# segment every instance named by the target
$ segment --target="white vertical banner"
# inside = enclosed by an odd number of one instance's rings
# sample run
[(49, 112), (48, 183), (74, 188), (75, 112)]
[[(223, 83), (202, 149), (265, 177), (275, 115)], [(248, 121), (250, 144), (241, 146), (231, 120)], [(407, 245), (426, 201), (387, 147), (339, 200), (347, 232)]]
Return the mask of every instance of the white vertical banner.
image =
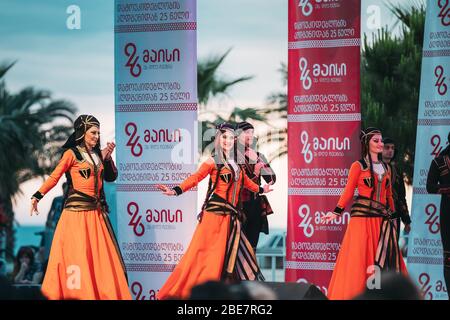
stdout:
[(149, 0), (115, 0), (115, 109), (118, 177), (117, 182), (117, 206), (118, 240), (128, 274), (130, 289), (135, 299), (155, 299), (156, 294), (176, 265), (187, 248), (196, 224), (197, 193), (195, 189), (177, 198), (164, 196), (156, 187), (157, 183), (175, 187), (197, 168), (197, 105), (196, 0), (161, 1)]
[(428, 194), (426, 188), (427, 175), (432, 159), (437, 156), (442, 149), (446, 147), (447, 137), (450, 127), (450, 1), (430, 0), (427, 3), (423, 50), (416, 145), (414, 168), (413, 199), (412, 204), (412, 230), (409, 237), (408, 250), (408, 269), (412, 278), (421, 289), (425, 299), (433, 300), (442, 299), (447, 299), (447, 290), (443, 276), (443, 253), (440, 232), (439, 216), (444, 213), (440, 212), (440, 195)]

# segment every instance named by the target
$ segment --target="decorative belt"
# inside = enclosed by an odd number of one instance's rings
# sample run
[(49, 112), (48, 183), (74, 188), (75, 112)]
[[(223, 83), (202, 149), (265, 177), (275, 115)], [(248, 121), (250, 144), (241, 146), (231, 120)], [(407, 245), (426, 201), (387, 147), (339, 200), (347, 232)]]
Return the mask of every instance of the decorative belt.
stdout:
[(204, 210), (210, 212), (218, 214), (223, 214), (238, 215), (238, 209), (226, 200), (214, 193), (213, 193), (209, 200), (208, 201)]
[(66, 199), (65, 202), (64, 208), (73, 211), (87, 211), (92, 210), (103, 209), (101, 204), (100, 199), (86, 194), (78, 190), (72, 189)]
[(219, 196), (213, 193), (204, 210), (212, 213), (226, 215), (231, 215), (230, 224), (230, 229), (227, 242), (226, 254), (224, 264), (224, 268), (222, 276), (224, 278), (235, 275), (241, 280), (257, 280), (264, 281), (264, 278), (258, 265), (255, 253), (250, 243), (242, 231), (240, 219), (240, 213), (235, 206)]
[(395, 270), (396, 272), (400, 272), (400, 262), (401, 256), (398, 244), (398, 237), (394, 221), (396, 217), (394, 216), (392, 211), (383, 204), (379, 202), (369, 198), (361, 196), (358, 196), (353, 205), (351, 211), (351, 217), (374, 218), (383, 218), (380, 228), (380, 235), (377, 248), (375, 260), (375, 264), (379, 266), (383, 270)]
[(80, 191), (73, 189), (71, 189), (65, 202), (64, 208), (73, 211), (87, 211), (101, 209), (101, 213), (104, 219), (105, 224), (114, 246), (117, 252), (123, 271), (128, 283), (128, 277), (122, 255), (111, 223), (105, 206), (100, 200), (100, 199), (86, 194)]

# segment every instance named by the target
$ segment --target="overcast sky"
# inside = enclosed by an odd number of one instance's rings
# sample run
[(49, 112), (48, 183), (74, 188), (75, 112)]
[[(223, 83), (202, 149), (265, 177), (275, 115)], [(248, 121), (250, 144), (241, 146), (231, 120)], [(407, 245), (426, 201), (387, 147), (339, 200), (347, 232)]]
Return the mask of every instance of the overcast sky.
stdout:
[[(114, 139), (114, 61), (113, 0), (32, 0), (0, 0), (0, 62), (17, 60), (16, 66), (6, 75), (8, 89), (13, 92), (28, 86), (50, 90), (55, 98), (67, 99), (76, 104), (80, 113), (90, 113), (96, 115), (102, 123), (103, 142)], [(229, 92), (229, 96), (213, 101), (213, 107), (229, 110), (233, 107), (262, 106), (270, 93), (283, 89), (278, 69), (281, 62), (287, 62), (287, 0), (198, 0), (198, 54), (199, 60), (212, 54), (220, 54), (232, 47), (231, 53), (224, 63), (220, 73), (231, 78), (247, 75), (255, 76), (252, 80), (237, 86)], [(52, 198), (62, 192), (60, 187), (54, 188), (40, 204), (41, 216), (30, 219), (28, 214), (30, 197), (43, 181), (36, 179), (22, 185), (23, 195), (18, 197), (14, 208), (17, 221), (22, 224), (44, 224)], [(285, 228), (287, 216), (287, 159), (283, 158), (274, 162), (273, 166), (278, 175), (275, 191), (269, 195), (275, 214), (270, 217), (271, 227)], [(375, 20), (376, 27), (391, 25), (393, 20), (382, 0), (362, 0), (362, 32), (374, 31), (374, 15), (380, 18)], [(68, 30), (66, 26), (67, 7), (74, 4), (81, 8), (81, 30)], [(199, 198), (203, 200), (205, 187), (203, 184), (199, 190)]]

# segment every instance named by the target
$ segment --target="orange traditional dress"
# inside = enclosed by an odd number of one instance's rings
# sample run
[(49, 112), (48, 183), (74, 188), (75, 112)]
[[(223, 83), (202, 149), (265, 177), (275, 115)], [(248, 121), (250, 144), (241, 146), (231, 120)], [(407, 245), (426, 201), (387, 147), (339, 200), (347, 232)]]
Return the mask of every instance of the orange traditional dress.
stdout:
[(242, 232), (237, 206), (241, 188), (244, 187), (254, 192), (262, 192), (261, 188), (245, 175), (244, 170), (239, 170), (239, 175), (234, 178), (231, 170), (226, 166), (217, 169), (214, 159), (210, 158), (200, 166), (199, 170), (190, 176), (178, 186), (174, 188), (178, 195), (194, 187), (207, 176), (210, 175), (210, 188), (209, 197), (206, 201), (200, 214), (200, 221), (197, 226), (189, 246), (183, 257), (158, 293), (157, 299), (178, 298), (184, 299), (189, 297), (192, 287), (207, 281), (217, 281), (231, 278), (243, 280), (264, 280), (256, 260), (255, 254), (250, 243)]
[[(359, 194), (352, 205), (351, 217), (344, 236), (328, 290), (328, 298), (335, 300), (351, 299), (365, 291), (367, 280), (373, 273), (377, 266), (380, 271), (391, 270), (408, 274), (397, 241), (398, 236), (392, 214), (395, 210), (392, 195), (391, 177), (389, 167), (382, 163), (377, 164), (385, 169), (380, 178), (376, 172), (371, 178), (368, 158), (353, 163), (350, 169), (347, 184), (335, 210), (337, 214), (342, 213), (345, 207), (353, 197), (356, 187)], [(369, 199), (374, 189), (372, 200)]]
[(55, 231), (46, 272), (42, 287), (43, 294), (49, 299), (74, 299), (78, 300), (111, 299), (132, 299), (129, 291), (123, 262), (107, 213), (107, 209), (102, 186), (104, 174), (107, 181), (114, 181), (117, 176), (117, 172), (112, 161), (103, 162), (95, 155), (89, 156), (84, 148), (75, 147), (65, 151), (59, 163), (53, 172), (34, 196), (39, 199), (55, 186), (62, 175), (66, 173), (70, 187), (61, 216)]

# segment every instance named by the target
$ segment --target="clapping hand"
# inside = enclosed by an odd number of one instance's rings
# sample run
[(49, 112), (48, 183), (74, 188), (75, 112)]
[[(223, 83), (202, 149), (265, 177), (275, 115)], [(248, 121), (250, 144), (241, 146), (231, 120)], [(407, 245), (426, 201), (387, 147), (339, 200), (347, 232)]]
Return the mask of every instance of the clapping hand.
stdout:
[(114, 151), (115, 147), (116, 146), (114, 142), (107, 142), (107, 146), (102, 150), (102, 156), (104, 160), (109, 160), (111, 157), (112, 152)]

